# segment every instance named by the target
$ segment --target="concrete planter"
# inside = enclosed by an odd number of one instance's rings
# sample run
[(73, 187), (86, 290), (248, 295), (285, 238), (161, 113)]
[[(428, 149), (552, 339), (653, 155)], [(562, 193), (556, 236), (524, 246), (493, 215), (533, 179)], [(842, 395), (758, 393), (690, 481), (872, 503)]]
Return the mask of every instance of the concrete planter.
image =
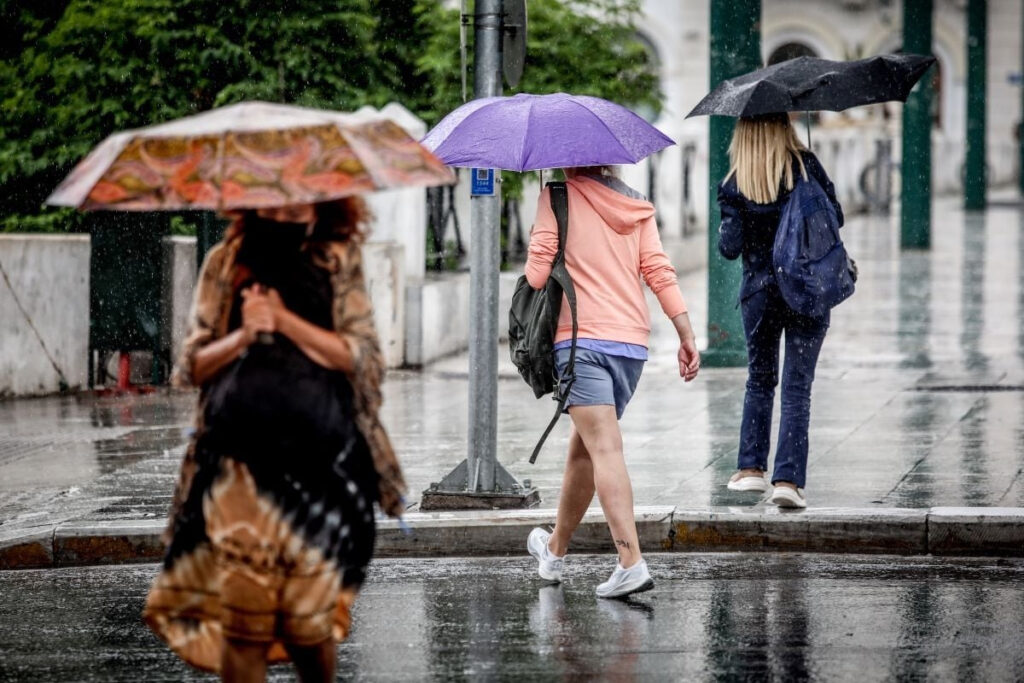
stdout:
[(0, 337), (0, 397), (53, 394), (61, 389), (59, 367), (70, 389), (84, 386), (87, 380), (90, 313), (90, 239), (85, 235), (0, 234), (0, 264), (7, 277), (0, 277), (0, 318), (3, 322), (3, 333)]

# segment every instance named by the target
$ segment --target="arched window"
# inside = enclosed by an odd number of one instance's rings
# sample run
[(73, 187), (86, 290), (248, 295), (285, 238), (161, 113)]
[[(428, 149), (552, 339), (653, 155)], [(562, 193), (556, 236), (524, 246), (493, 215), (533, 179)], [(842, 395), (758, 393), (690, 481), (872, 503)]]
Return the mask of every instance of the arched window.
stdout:
[(768, 58), (767, 65), (772, 65), (795, 58), (803, 56), (815, 57), (819, 56), (812, 48), (805, 44), (797, 42), (787, 42), (775, 49)]
[[(818, 57), (818, 54), (809, 46), (803, 43), (797, 42), (787, 42), (776, 48), (769, 56), (767, 62), (767, 66), (773, 65), (799, 57), (805, 56), (812, 57)], [(810, 123), (817, 126), (820, 122), (820, 114), (817, 112), (810, 112)]]

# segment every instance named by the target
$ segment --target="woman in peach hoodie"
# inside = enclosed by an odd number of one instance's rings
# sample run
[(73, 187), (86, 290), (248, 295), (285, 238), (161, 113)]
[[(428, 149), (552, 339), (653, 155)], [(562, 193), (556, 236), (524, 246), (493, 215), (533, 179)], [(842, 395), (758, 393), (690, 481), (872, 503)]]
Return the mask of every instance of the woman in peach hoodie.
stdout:
[[(565, 169), (570, 218), (564, 258), (577, 294), (578, 338), (575, 366), (576, 377), (566, 407), (573, 423), (555, 527), (551, 533), (539, 528), (532, 530), (527, 543), (529, 552), (538, 560), (538, 572), (545, 581), (560, 582), (564, 558), (572, 535), (596, 493), (606, 517), (618, 555), (618, 564), (610, 578), (596, 588), (598, 597), (614, 598), (653, 588), (653, 581), (641, 554), (633, 511), (632, 489), (624, 459), (619, 420), (638, 383), (647, 354), (650, 319), (643, 291), (643, 282), (656, 294), (664, 314), (672, 320), (680, 339), (678, 358), (680, 376), (690, 382), (699, 370), (699, 354), (674, 269), (663, 250), (654, 217), (654, 205), (616, 177), (609, 166)], [(532, 287), (540, 290), (547, 281), (558, 246), (557, 224), (550, 203), (550, 190), (542, 191), (530, 241), (526, 275)], [(560, 373), (567, 363), (571, 341), (571, 318), (568, 304), (563, 304), (555, 340), (556, 364)]]

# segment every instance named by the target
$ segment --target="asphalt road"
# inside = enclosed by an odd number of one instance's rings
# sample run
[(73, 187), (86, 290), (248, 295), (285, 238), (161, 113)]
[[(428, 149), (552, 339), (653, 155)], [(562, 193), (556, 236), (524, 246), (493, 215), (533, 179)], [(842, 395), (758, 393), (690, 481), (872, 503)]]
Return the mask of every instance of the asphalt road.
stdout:
[[(376, 562), (357, 606), (353, 636), (339, 648), (339, 677), (345, 680), (482, 680), (688, 680), (1024, 681), (1024, 560), (991, 560), (771, 554), (649, 555), (657, 589), (629, 602), (596, 600), (592, 591), (611, 569), (611, 556), (571, 557), (563, 587), (543, 587), (526, 558), (459, 560), (393, 560)], [(0, 572), (0, 681), (153, 681), (214, 680), (187, 668), (145, 629), (138, 614), (156, 565)], [(276, 667), (270, 680), (294, 680), (289, 667)]]

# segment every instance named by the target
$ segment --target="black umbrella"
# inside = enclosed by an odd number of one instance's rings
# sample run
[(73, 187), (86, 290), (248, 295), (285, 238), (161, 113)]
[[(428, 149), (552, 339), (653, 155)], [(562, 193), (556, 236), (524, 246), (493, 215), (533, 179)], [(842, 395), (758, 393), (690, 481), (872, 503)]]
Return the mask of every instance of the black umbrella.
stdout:
[(905, 101), (912, 87), (935, 61), (935, 57), (910, 54), (888, 54), (855, 61), (835, 61), (809, 57), (799, 57), (724, 81), (703, 99), (687, 116), (712, 115), (743, 117), (794, 111), (840, 111), (853, 107), (894, 100)]

